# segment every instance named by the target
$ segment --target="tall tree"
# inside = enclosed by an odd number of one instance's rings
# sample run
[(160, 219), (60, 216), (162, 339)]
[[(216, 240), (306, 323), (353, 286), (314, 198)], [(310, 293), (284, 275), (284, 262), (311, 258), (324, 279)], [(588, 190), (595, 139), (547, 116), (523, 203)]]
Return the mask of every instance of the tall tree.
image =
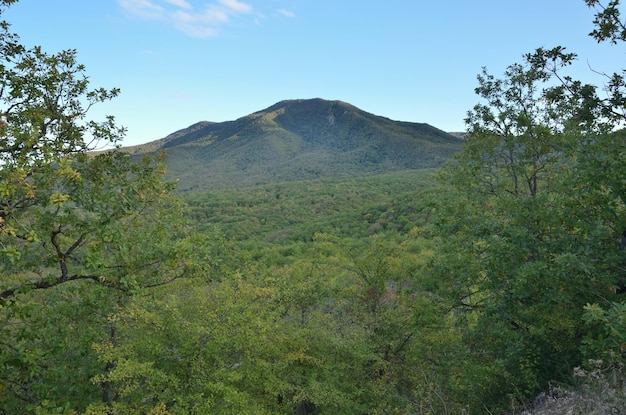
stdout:
[[(124, 129), (116, 126), (114, 117), (107, 117), (103, 122), (87, 121), (87, 113), (92, 106), (115, 97), (119, 90), (90, 89), (84, 66), (78, 64), (74, 49), (49, 55), (39, 47), (28, 48), (20, 44), (18, 36), (10, 33), (8, 22), (0, 23), (0, 398), (0, 408), (7, 413), (25, 413), (38, 407), (79, 406), (103, 394), (88, 381), (96, 373), (105, 369), (90, 351), (94, 340), (114, 336), (106, 317), (123, 304), (125, 298), (140, 290), (161, 285), (190, 274), (202, 264), (202, 237), (192, 239), (184, 218), (184, 206), (172, 193), (173, 185), (163, 181), (163, 160), (147, 158), (137, 164), (120, 151), (91, 151), (117, 146), (124, 135)], [(0, 0), (0, 13), (15, 1)], [(191, 261), (191, 250), (200, 261)]]
[[(584, 337), (593, 335), (583, 318), (585, 304), (598, 302), (607, 307), (618, 298), (624, 279), (624, 197), (625, 145), (623, 133), (616, 130), (624, 119), (623, 80), (619, 74), (608, 77), (609, 98), (601, 99), (595, 86), (585, 84), (567, 75), (567, 69), (577, 58), (562, 47), (540, 49), (524, 56), (524, 63), (509, 66), (500, 80), (485, 70), (478, 78), (477, 94), (484, 100), (470, 111), (466, 120), (469, 131), (463, 150), (452, 164), (443, 170), (440, 178), (456, 192), (442, 208), (438, 221), (443, 238), (441, 253), (435, 267), (445, 292), (456, 300), (457, 317), (463, 328), (468, 349), (466, 388), (476, 398), (477, 411), (485, 403), (508, 405), (509, 396), (527, 400), (553, 380), (565, 380), (581, 359), (581, 345)], [(617, 0), (604, 7), (595, 0), (588, 5), (600, 8), (595, 21), (599, 29), (591, 34), (599, 40), (610, 39), (615, 42), (622, 32)]]

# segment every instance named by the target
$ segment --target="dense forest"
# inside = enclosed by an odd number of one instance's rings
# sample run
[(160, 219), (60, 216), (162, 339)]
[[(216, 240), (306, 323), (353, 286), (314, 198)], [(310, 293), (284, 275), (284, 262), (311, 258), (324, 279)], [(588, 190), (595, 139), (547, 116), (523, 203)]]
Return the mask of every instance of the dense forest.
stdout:
[[(183, 194), (165, 177), (167, 161), (162, 155), (135, 160), (125, 151), (93, 151), (120, 144), (125, 132), (112, 116), (98, 122), (85, 117), (92, 106), (116, 97), (119, 90), (92, 89), (73, 49), (51, 54), (38, 47), (25, 48), (5, 21), (0, 27), (0, 266), (0, 414), (351, 414), (507, 414), (563, 408), (559, 402), (573, 402), (572, 413), (601, 414), (625, 413), (624, 365), (626, 357), (626, 174), (626, 85), (621, 68), (608, 75), (604, 86), (586, 85), (566, 73), (577, 56), (560, 47), (536, 49), (497, 77), (485, 70), (478, 76), (477, 105), (468, 112), (462, 151), (441, 168), (397, 171), (360, 177), (313, 179)], [(619, 1), (586, 0), (596, 29), (590, 34), (595, 40), (621, 46), (626, 39)], [(1, 12), (17, 0), (0, 0)]]

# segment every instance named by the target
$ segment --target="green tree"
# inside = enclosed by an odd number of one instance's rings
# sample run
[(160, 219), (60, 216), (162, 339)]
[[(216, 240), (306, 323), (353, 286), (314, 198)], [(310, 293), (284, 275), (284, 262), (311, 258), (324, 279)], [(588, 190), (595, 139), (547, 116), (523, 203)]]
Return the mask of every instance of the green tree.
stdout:
[[(320, 235), (315, 242), (315, 254), (280, 265), (249, 262), (240, 257), (233, 266), (222, 269), (223, 279), (204, 285), (187, 280), (175, 281), (167, 291), (134, 296), (126, 307), (114, 316), (118, 329), (115, 341), (105, 340), (96, 344), (100, 359), (111, 364), (112, 369), (95, 377), (97, 382), (108, 383), (118, 396), (109, 408), (112, 413), (145, 413), (163, 406), (171, 413), (204, 413), (349, 414), (358, 413), (387, 414), (449, 412), (461, 411), (461, 406), (447, 400), (449, 376), (457, 374), (454, 359), (446, 359), (455, 349), (449, 345), (460, 340), (439, 310), (440, 302), (425, 291), (412, 273), (426, 260), (405, 246), (393, 245), (378, 238), (359, 247), (347, 247), (350, 242)], [(90, 414), (107, 409), (105, 403), (93, 403), (89, 408)]]
[(365, 337), (359, 344), (362, 349), (367, 352), (367, 360), (361, 363), (361, 387), (366, 391), (362, 399), (367, 405), (367, 413), (379, 414), (430, 413), (462, 412), (462, 406), (449, 399), (451, 379), (456, 372), (455, 367), (458, 363), (453, 358), (459, 338), (444, 312), (448, 303), (430, 292), (427, 281), (422, 276), (423, 265), (429, 260), (430, 252), (420, 242), (417, 228), (411, 234), (397, 242), (376, 235), (364, 241), (343, 240), (322, 234), (316, 236), (321, 262), (331, 265), (330, 275), (334, 275), (339, 288), (333, 300), (336, 318), (342, 328), (356, 325)]
[[(574, 366), (581, 361), (581, 341), (590, 331), (583, 318), (585, 304), (595, 302), (609, 306), (623, 285), (624, 251), (624, 148), (623, 132), (614, 130), (624, 118), (623, 81), (619, 75), (610, 76), (608, 99), (599, 98), (596, 87), (574, 80), (565, 73), (577, 56), (558, 47), (551, 49), (540, 49), (524, 56), (523, 63), (509, 66), (500, 80), (485, 71), (478, 77), (477, 94), (484, 100), (470, 111), (466, 120), (469, 130), (462, 153), (439, 174), (442, 181), (453, 188), (437, 217), (442, 246), (434, 270), (440, 278), (442, 292), (455, 301), (456, 316), (468, 348), (463, 385), (475, 411), (483, 411), (482, 405), (507, 406), (511, 397), (522, 400), (528, 399), (552, 381), (567, 380)], [(597, 16), (598, 31), (593, 31), (597, 39), (617, 39), (616, 31), (608, 33), (609, 20), (619, 23), (618, 2), (614, 1)], [(601, 7), (598, 1), (587, 4)]]
[[(203, 236), (192, 237), (184, 216), (184, 206), (172, 193), (173, 185), (163, 181), (163, 160), (147, 158), (136, 164), (120, 151), (91, 152), (96, 149), (117, 146), (125, 130), (116, 126), (113, 116), (102, 122), (87, 121), (87, 113), (92, 106), (115, 97), (119, 90), (90, 89), (84, 67), (76, 62), (76, 51), (68, 50), (49, 55), (39, 47), (27, 48), (20, 44), (18, 36), (10, 33), (8, 22), (0, 25), (0, 255), (0, 407), (4, 413), (27, 413), (34, 410), (79, 409), (94, 399), (110, 400), (105, 385), (92, 385), (89, 378), (111, 368), (98, 362), (90, 346), (95, 341), (116, 336), (106, 317), (124, 305), (127, 298), (141, 290), (158, 287), (203, 268)], [(15, 1), (1, 0), (0, 12)]]
[[(329, 287), (321, 280), (289, 278), (289, 272), (273, 275), (257, 269), (253, 277), (245, 277), (252, 269), (240, 267), (244, 274), (232, 270), (219, 282), (202, 286), (182, 279), (171, 286), (174, 291), (154, 296), (135, 296), (128, 307), (114, 317), (121, 323), (116, 340), (98, 343), (96, 349), (103, 360), (110, 362), (113, 369), (98, 376), (96, 381), (109, 383), (119, 396), (112, 404), (113, 413), (144, 413), (164, 404), (171, 413), (254, 414), (301, 414), (330, 413), (347, 414), (359, 412), (363, 407), (361, 400), (363, 377), (359, 375), (366, 358), (364, 337), (360, 327), (341, 327), (329, 306)], [(96, 414), (107, 407), (102, 403), (93, 403), (89, 410)], [(312, 285), (321, 290), (311, 292)]]

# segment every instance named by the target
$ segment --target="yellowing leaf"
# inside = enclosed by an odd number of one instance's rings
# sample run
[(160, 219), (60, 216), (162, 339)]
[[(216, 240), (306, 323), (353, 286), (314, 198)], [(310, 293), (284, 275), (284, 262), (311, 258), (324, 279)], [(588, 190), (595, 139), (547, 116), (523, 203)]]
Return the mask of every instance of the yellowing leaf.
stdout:
[(70, 196), (59, 192), (55, 192), (50, 196), (49, 201), (52, 204), (56, 204), (61, 205), (68, 200), (69, 200)]

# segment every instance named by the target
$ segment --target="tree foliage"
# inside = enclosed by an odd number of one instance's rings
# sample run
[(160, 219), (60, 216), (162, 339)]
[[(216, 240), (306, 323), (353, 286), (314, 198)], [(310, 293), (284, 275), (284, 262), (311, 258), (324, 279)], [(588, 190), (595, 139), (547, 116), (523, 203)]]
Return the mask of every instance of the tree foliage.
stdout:
[[(442, 276), (443, 290), (455, 299), (460, 321), (471, 356), (484, 356), (468, 366), (467, 371), (489, 374), (482, 380), (469, 377), (474, 391), (479, 390), (477, 406), (508, 402), (507, 394), (524, 401), (554, 381), (564, 381), (570, 376), (573, 365), (581, 361), (582, 339), (596, 335), (584, 318), (586, 303), (597, 303), (609, 308), (620, 296), (624, 282), (625, 190), (624, 181), (626, 140), (620, 124), (624, 121), (623, 81), (620, 74), (607, 77), (608, 98), (600, 98), (597, 87), (579, 82), (566, 74), (577, 56), (558, 47), (551, 49), (542, 48), (524, 56), (524, 63), (509, 66), (500, 80), (484, 69), (475, 92), (484, 100), (470, 111), (466, 120), (469, 130), (463, 149), (455, 161), (442, 171), (440, 178), (456, 189), (438, 219), (439, 228), (445, 236), (434, 269)], [(622, 34), (617, 0), (604, 7), (598, 1), (586, 3), (599, 8), (595, 22), (598, 28), (591, 34), (599, 41), (609, 39), (615, 44)]]
[[(114, 337), (106, 318), (140, 290), (159, 286), (202, 269), (204, 276), (209, 277), (203, 252), (206, 237), (191, 237), (181, 201), (172, 195), (173, 184), (162, 181), (164, 170), (163, 160), (146, 158), (140, 163), (133, 163), (128, 156), (116, 150), (92, 151), (116, 146), (125, 133), (110, 116), (102, 122), (89, 121), (86, 115), (92, 106), (115, 97), (119, 90), (90, 89), (84, 66), (78, 64), (76, 51), (68, 50), (50, 55), (39, 47), (28, 48), (20, 44), (17, 35), (9, 33), (9, 25), (4, 21), (0, 35), (0, 321), (0, 407), (3, 413), (23, 413), (34, 410), (79, 407), (103, 394), (90, 381), (95, 374), (110, 369), (96, 360), (91, 348), (93, 341)], [(3, 8), (14, 1), (2, 1)]]

